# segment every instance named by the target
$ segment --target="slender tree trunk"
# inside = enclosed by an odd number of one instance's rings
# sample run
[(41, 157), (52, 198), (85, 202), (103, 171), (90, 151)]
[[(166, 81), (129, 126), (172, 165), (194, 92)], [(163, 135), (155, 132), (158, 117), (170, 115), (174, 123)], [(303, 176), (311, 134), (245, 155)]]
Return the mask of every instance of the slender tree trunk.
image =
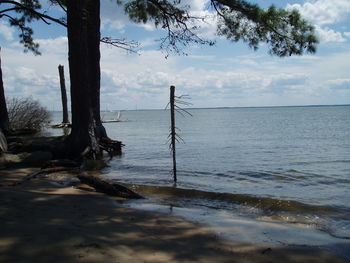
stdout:
[(69, 54), (69, 66), (71, 86), (71, 100), (72, 122), (72, 129), (66, 143), (70, 150), (70, 154), (76, 156), (80, 154), (88, 147), (93, 146), (95, 138), (93, 115), (90, 98), (92, 94), (89, 81), (89, 69), (88, 65), (89, 60), (87, 27), (89, 16), (87, 6), (88, 0), (77, 0), (73, 1), (67, 1), (67, 21)]
[(64, 66), (63, 65), (59, 65), (58, 67), (60, 82), (61, 93), (62, 103), (63, 115), (63, 119), (62, 123), (69, 123), (68, 115), (67, 98), (65, 82), (64, 70)]
[[(9, 121), (7, 108), (4, 90), (2, 75), (1, 60), (1, 54), (0, 57), (0, 130), (2, 130), (5, 134), (9, 132), (10, 128), (9, 125)], [(1, 49), (0, 47), (0, 51), (1, 53)]]
[(176, 135), (175, 116), (175, 86), (171, 86), (170, 89), (170, 103), (171, 123), (171, 145), (173, 164), (173, 178), (175, 184), (177, 181), (177, 176), (176, 157)]

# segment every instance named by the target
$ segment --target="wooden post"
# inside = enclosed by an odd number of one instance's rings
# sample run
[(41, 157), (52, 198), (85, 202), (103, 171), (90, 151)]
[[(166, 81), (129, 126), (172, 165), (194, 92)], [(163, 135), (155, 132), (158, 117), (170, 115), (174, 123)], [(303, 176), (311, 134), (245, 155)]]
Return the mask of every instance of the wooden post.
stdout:
[[(9, 132), (10, 131), (10, 127), (8, 113), (5, 96), (3, 82), (2, 76), (1, 61), (1, 55), (0, 57), (0, 131), (2, 130), (4, 133), (5, 134)], [(1, 52), (1, 48), (0, 46), (0, 50)]]
[(173, 178), (175, 184), (177, 181), (176, 159), (176, 148), (175, 143), (176, 145), (176, 139), (175, 116), (175, 86), (170, 86), (170, 103), (171, 123), (171, 147), (172, 151), (173, 167)]
[(64, 71), (64, 67), (63, 65), (59, 65), (58, 67), (59, 73), (60, 83), (61, 93), (62, 103), (63, 115), (63, 119), (62, 123), (69, 123), (68, 115), (67, 100), (66, 90), (65, 83)]

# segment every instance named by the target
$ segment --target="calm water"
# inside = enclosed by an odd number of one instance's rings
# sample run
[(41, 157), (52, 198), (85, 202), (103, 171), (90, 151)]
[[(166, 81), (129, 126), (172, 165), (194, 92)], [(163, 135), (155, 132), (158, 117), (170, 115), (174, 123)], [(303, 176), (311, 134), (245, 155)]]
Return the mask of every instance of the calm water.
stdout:
[[(250, 219), (268, 218), (282, 222), (305, 224), (327, 233), (331, 236), (350, 240), (350, 106), (331, 106), (329, 107), (295, 107), (204, 109), (189, 110), (193, 116), (177, 116), (177, 123), (179, 134), (185, 142), (177, 145), (178, 181), (176, 188), (172, 186), (171, 160), (167, 139), (170, 124), (169, 111), (161, 110), (137, 111), (123, 111), (121, 117), (125, 122), (104, 124), (111, 138), (120, 140), (125, 144), (123, 156), (115, 158), (109, 162), (109, 166), (102, 171), (105, 178), (128, 184), (147, 196), (155, 203), (176, 207), (191, 208), (230, 212)], [(103, 113), (104, 119), (113, 119), (117, 113)]]

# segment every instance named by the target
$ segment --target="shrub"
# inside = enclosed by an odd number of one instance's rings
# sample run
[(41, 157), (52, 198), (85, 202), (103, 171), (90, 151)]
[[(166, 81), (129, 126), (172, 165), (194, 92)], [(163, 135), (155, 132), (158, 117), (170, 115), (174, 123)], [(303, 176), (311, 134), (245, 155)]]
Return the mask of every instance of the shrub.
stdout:
[(0, 155), (4, 152), (8, 151), (7, 150), (7, 142), (5, 137), (4, 134), (3, 135), (1, 128), (0, 130)]
[(7, 101), (8, 108), (8, 112), (10, 124), (12, 130), (25, 130), (35, 132), (39, 132), (43, 126), (50, 122), (50, 114), (47, 109), (41, 106), (39, 102), (30, 97), (26, 98), (12, 98)]

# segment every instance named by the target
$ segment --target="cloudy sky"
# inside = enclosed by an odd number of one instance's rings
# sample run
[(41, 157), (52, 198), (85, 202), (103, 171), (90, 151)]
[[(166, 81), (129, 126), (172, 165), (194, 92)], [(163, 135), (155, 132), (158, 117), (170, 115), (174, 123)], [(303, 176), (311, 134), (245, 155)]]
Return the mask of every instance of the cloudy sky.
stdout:
[[(261, 0), (251, 1), (261, 4), (264, 8), (273, 4), (282, 8), (294, 8), (299, 10), (303, 16), (315, 25), (320, 42), (316, 54), (284, 58), (272, 57), (267, 53), (267, 49), (263, 44), (256, 53), (243, 43), (233, 43), (215, 36), (215, 18), (207, 9), (206, 0), (187, 1), (195, 14), (208, 16), (207, 22), (203, 24), (200, 32), (201, 36), (216, 40), (215, 47), (203, 47), (193, 46), (186, 49), (187, 56), (170, 55), (167, 59), (165, 53), (160, 50), (158, 40), (164, 32), (149, 25), (136, 25), (130, 22), (121, 9), (111, 0), (101, 0), (102, 35), (139, 41), (141, 45), (137, 55), (102, 44), (101, 49), (101, 110), (145, 109), (164, 108), (168, 100), (169, 85), (177, 86), (177, 94), (189, 94), (194, 107), (280, 106), (293, 105), (313, 105), (350, 104), (350, 0), (281, 0), (271, 1)], [(57, 25), (46, 25), (40, 22), (33, 24), (34, 36), (40, 45), (41, 56), (35, 56), (30, 53), (23, 53), (23, 47), (18, 43), (17, 32), (4, 21), (0, 19), (0, 41), (5, 92), (7, 97), (30, 96), (38, 100), (50, 110), (61, 110), (60, 93), (57, 65), (61, 64), (65, 65), (67, 88), (69, 85), (66, 29)], [(48, 12), (57, 14), (55, 7), (45, 6)]]

